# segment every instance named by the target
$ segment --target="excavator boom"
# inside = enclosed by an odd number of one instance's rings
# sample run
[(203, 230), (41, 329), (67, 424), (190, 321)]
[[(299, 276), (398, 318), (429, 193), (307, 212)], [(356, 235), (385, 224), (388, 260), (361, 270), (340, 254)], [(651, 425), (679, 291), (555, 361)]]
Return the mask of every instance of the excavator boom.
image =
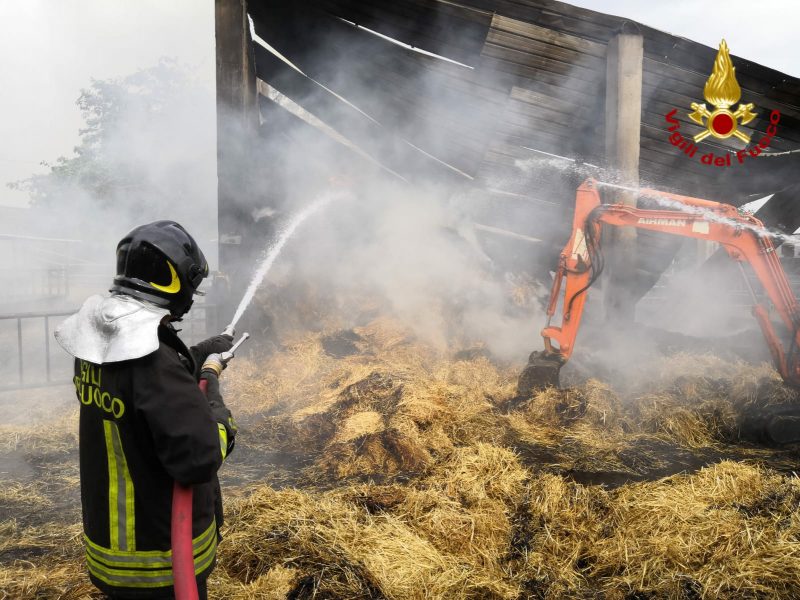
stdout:
[[(643, 209), (620, 204), (602, 204), (596, 181), (589, 179), (578, 188), (572, 233), (560, 255), (547, 310), (548, 321), (542, 332), (545, 351), (533, 353), (518, 385), (518, 395), (526, 395), (535, 389), (557, 384), (559, 369), (570, 357), (574, 349), (588, 290), (602, 271), (601, 234), (603, 225), (626, 226), (718, 242), (733, 260), (750, 265), (781, 321), (790, 334), (791, 349), (787, 352), (769, 315), (769, 308), (754, 298), (753, 313), (762, 330), (777, 370), (787, 383), (800, 387), (800, 363), (796, 351), (800, 343), (800, 308), (775, 251), (771, 236), (760, 221), (751, 215), (741, 215), (734, 206), (706, 200), (646, 189), (640, 191), (640, 196), (654, 198), (664, 209)], [(560, 305), (561, 309), (560, 324), (551, 323)], [(560, 304), (562, 286), (564, 290), (563, 300)]]

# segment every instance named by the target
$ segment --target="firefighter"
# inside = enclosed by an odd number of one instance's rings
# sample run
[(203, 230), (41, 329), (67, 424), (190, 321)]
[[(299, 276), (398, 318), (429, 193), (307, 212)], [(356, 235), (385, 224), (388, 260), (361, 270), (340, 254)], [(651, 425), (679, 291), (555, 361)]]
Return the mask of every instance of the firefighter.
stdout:
[[(218, 377), (223, 365), (218, 354), (231, 349), (231, 336), (216, 336), (188, 349), (173, 326), (189, 309), (201, 282), (208, 274), (208, 264), (193, 238), (177, 222), (160, 221), (134, 228), (117, 246), (117, 269), (109, 297), (93, 296), (58, 328), (55, 335), (62, 347), (75, 357), (75, 390), (81, 405), (79, 432), (81, 493), (86, 560), (91, 581), (111, 598), (174, 598), (171, 561), (171, 507), (174, 482), (193, 487), (192, 531), (195, 569), (200, 598), (206, 598), (206, 579), (214, 567), (223, 509), (216, 471), (233, 448), (236, 426), (220, 395)], [(199, 377), (208, 380), (207, 395), (198, 388)]]

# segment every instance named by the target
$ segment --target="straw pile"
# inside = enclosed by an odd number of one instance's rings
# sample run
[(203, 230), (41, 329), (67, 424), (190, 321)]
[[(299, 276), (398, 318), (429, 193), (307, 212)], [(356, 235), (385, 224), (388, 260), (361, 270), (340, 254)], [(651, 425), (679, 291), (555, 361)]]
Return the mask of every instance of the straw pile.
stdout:
[(799, 482), (753, 466), (724, 461), (695, 473), (608, 490), (595, 486), (585, 487), (558, 475), (526, 471), (511, 452), (494, 446), (482, 445), (455, 454), (441, 469), (411, 486), (363, 486), (317, 494), (264, 487), (233, 503), (225, 548), (215, 589), (220, 597), (258, 597), (256, 590), (268, 590), (281, 581), (281, 597), (390, 598), (592, 598), (601, 593), (604, 598), (795, 598), (800, 594), (800, 581), (796, 575), (800, 560), (800, 518), (795, 510), (800, 499)]
[(473, 450), (456, 453), (438, 475), (432, 475), (423, 485), (415, 488), (363, 486), (329, 492), (318, 496), (293, 490), (278, 492), (266, 487), (235, 503), (227, 536), (231, 546), (245, 551), (222, 555), (221, 568), (229, 578), (261, 588), (261, 577), (272, 577), (276, 565), (294, 573), (294, 589), (339, 598), (408, 598), (419, 597), (450, 598), (467, 597), (505, 598), (516, 596), (514, 584), (498, 577), (511, 528), (504, 503), (520, 494), (525, 473), (509, 451), (481, 445)]
[[(526, 399), (514, 399), (518, 366), (493, 363), (479, 346), (455, 353), (422, 344), (392, 320), (378, 318), (358, 328), (284, 338), (277, 352), (252, 360), (236, 359), (225, 373), (226, 396), (241, 425), (236, 449), (223, 470), (223, 487), (227, 489), (225, 538), (210, 586), (212, 598), (383, 598), (480, 599), (555, 598), (800, 598), (800, 484), (792, 472), (798, 460), (797, 449), (771, 449), (744, 444), (742, 424), (766, 404), (792, 404), (796, 399), (769, 367), (727, 362), (712, 356), (678, 355), (655, 365), (647, 382), (621, 391), (594, 379), (567, 390), (546, 390)], [(1, 492), (0, 598), (94, 598), (82, 565), (77, 512), (63, 497), (78, 498), (73, 424), (0, 430), (9, 443), (0, 458), (18, 457), (34, 471)], [(54, 474), (67, 464), (72, 469), (58, 479)]]
[[(49, 523), (45, 525), (24, 527), (20, 525), (13, 518), (2, 521), (0, 528), (0, 597), (4, 600), (19, 599), (47, 599), (72, 600), (102, 597), (82, 572), (81, 548), (81, 530), (79, 524), (73, 523), (66, 527), (62, 524)], [(0, 496), (0, 505), (5, 508), (8, 497), (4, 491)], [(37, 502), (33, 505), (37, 511), (46, 508)], [(15, 493), (22, 493), (18, 488)]]

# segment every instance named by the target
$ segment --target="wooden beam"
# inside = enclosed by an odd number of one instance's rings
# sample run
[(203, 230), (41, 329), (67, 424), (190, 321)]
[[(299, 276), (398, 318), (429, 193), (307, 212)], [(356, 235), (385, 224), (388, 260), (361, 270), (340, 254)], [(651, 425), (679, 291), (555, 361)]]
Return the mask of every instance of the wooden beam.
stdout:
[(243, 125), (249, 128), (253, 123), (256, 104), (256, 92), (255, 73), (247, 12), (247, 0), (215, 0), (216, 73), (218, 114), (223, 107), (231, 112), (230, 117), (241, 121)]
[[(606, 76), (606, 154), (607, 164), (611, 171), (617, 174), (617, 182), (623, 185), (638, 187), (642, 102), (643, 38), (637, 26), (626, 23), (620, 32), (611, 39), (608, 45)], [(631, 227), (616, 228), (607, 236), (611, 259), (609, 263), (610, 271), (604, 296), (606, 317), (617, 322), (633, 321), (635, 302), (634, 290), (636, 282), (636, 229)], [(619, 190), (610, 201), (636, 207), (636, 193)]]
[(501, 228), (482, 224), (473, 222), (473, 227), (477, 230), (495, 234), (533, 243), (543, 243), (542, 239), (537, 238), (521, 234)]
[[(243, 223), (247, 222), (245, 216), (249, 211), (245, 173), (249, 173), (248, 150), (259, 126), (255, 71), (247, 13), (247, 0), (215, 0), (217, 139), (219, 269), (227, 278), (228, 283), (235, 289), (244, 289), (240, 286), (250, 274), (237, 273), (237, 265), (243, 264), (244, 250), (242, 244), (244, 238)], [(224, 319), (229, 298), (226, 290), (217, 290), (215, 301), (220, 307), (220, 317)]]

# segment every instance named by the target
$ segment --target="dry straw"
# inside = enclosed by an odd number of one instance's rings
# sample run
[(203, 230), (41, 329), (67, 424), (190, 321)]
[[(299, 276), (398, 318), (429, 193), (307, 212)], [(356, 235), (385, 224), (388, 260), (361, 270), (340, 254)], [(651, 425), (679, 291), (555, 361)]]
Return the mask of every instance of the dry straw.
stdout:
[[(326, 340), (341, 332), (285, 337), (280, 350), (259, 359), (237, 359), (226, 373), (226, 396), (242, 424), (238, 447), (224, 473), (239, 479), (227, 498), (225, 536), (210, 587), (212, 598), (249, 599), (320, 598), (456, 599), (667, 598), (800, 598), (800, 483), (789, 472), (798, 455), (737, 444), (742, 415), (770, 404), (787, 404), (797, 400), (768, 367), (727, 362), (713, 356), (677, 355), (654, 366), (652, 379), (619, 393), (606, 383), (593, 380), (570, 390), (545, 390), (530, 398), (514, 398), (517, 367), (499, 366), (474, 351), (464, 360), (416, 341), (408, 331), (389, 319), (378, 319), (346, 333), (355, 350), (337, 358), (325, 350)], [(59, 494), (78, 494), (74, 468), (74, 421), (66, 420), (53, 428), (4, 427), (5, 455), (48, 467), (42, 482), (16, 481), (0, 493), (0, 599), (96, 598), (82, 565), (79, 525), (62, 511)], [(262, 482), (278, 467), (260, 461), (275, 452), (291, 474), (290, 485), (270, 486)], [(57, 480), (58, 465), (71, 467)]]

